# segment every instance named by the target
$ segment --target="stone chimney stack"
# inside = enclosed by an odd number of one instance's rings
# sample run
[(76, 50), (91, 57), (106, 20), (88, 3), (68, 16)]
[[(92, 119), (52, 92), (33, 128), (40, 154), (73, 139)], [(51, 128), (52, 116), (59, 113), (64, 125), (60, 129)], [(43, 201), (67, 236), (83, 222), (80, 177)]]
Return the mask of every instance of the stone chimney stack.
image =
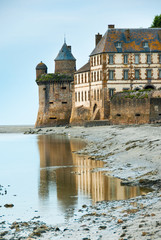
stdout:
[(126, 30), (125, 31), (125, 36), (127, 41), (131, 40), (130, 39), (130, 30), (128, 29)]
[(115, 27), (115, 25), (113, 24), (109, 24), (108, 27), (108, 29), (114, 29)]
[(97, 45), (102, 38), (102, 35), (98, 33), (98, 34), (95, 35), (95, 46), (97, 46)]
[(71, 52), (71, 46), (67, 46), (70, 52)]

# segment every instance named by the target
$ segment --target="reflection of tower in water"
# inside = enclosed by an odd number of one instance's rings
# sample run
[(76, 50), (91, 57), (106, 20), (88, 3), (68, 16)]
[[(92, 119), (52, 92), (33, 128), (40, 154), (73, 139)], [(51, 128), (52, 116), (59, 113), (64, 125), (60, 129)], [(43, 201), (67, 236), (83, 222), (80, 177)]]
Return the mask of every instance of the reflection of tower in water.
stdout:
[(75, 205), (80, 194), (88, 195), (93, 201), (93, 202), (105, 200), (120, 200), (134, 197), (139, 195), (143, 193), (139, 187), (126, 187), (120, 185), (120, 180), (116, 178), (107, 177), (100, 171), (94, 170), (105, 167), (103, 161), (92, 160), (86, 156), (82, 156), (78, 154), (72, 153), (79, 150), (86, 145), (84, 143), (75, 139), (70, 140), (63, 136), (45, 135), (47, 136), (39, 136), (38, 141), (39, 150), (40, 154), (40, 167), (42, 168), (40, 171), (40, 181), (39, 194), (42, 200), (48, 198), (51, 190), (52, 192), (54, 187), (57, 194), (57, 199), (59, 200), (59, 204), (64, 210)]

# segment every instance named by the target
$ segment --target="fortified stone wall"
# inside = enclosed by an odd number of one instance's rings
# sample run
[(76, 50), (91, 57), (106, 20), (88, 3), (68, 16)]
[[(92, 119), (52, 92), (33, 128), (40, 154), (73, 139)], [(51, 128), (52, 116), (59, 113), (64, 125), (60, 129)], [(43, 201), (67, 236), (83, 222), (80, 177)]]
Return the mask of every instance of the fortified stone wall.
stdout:
[(150, 101), (148, 98), (140, 99), (120, 99), (114, 98), (116, 99), (111, 100), (110, 109), (110, 122), (113, 124), (142, 124), (149, 123), (150, 115)]
[(150, 101), (150, 122), (153, 123), (157, 122), (161, 122), (161, 98), (157, 97), (159, 98), (151, 98)]
[(67, 80), (67, 79), (65, 80), (50, 81), (44, 82), (38, 81), (39, 89), (39, 107), (37, 119), (35, 126), (37, 127), (54, 126), (68, 124), (70, 119), (72, 106), (72, 88), (73, 88), (72, 84), (72, 80)]

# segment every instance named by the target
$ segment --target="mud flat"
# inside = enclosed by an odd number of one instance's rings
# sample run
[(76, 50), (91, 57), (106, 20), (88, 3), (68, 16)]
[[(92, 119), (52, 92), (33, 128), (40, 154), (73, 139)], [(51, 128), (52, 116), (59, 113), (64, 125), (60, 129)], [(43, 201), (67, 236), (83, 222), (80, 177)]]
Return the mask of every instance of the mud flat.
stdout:
[[(92, 159), (105, 161), (105, 166), (101, 170), (106, 174), (120, 178), (123, 185), (137, 185), (153, 189), (153, 191), (141, 196), (127, 200), (104, 202), (99, 202), (92, 206), (83, 205), (81, 209), (79, 209), (75, 215), (68, 223), (55, 226), (46, 226), (45, 224), (34, 219), (26, 223), (22, 221), (14, 223), (8, 227), (5, 222), (0, 222), (0, 239), (76, 239), (95, 239), (99, 240), (104, 239), (147, 239), (161, 239), (161, 219), (160, 215), (161, 201), (161, 147), (161, 125), (142, 125), (138, 126), (111, 126), (86, 128), (82, 127), (66, 127), (33, 129), (29, 129), (24, 133), (29, 134), (61, 134), (77, 138), (83, 138), (87, 143), (85, 148), (77, 153), (90, 155)], [(68, 209), (69, 214), (72, 209)]]

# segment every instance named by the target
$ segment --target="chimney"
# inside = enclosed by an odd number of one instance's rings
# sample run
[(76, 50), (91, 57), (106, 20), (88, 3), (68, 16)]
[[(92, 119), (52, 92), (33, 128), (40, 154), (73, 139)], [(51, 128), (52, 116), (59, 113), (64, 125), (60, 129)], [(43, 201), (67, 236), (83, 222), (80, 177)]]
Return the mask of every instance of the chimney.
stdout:
[(161, 30), (159, 28), (158, 33), (158, 35), (161, 42)]
[(71, 52), (71, 46), (67, 46), (70, 52)]
[(130, 39), (130, 30), (128, 29), (124, 31), (126, 32), (125, 33), (126, 41), (129, 41)]
[(115, 25), (113, 24), (109, 24), (108, 27), (108, 29), (114, 29), (115, 27)]
[(95, 46), (97, 46), (97, 45), (100, 41), (102, 39), (102, 35), (98, 33), (98, 34), (95, 35)]

